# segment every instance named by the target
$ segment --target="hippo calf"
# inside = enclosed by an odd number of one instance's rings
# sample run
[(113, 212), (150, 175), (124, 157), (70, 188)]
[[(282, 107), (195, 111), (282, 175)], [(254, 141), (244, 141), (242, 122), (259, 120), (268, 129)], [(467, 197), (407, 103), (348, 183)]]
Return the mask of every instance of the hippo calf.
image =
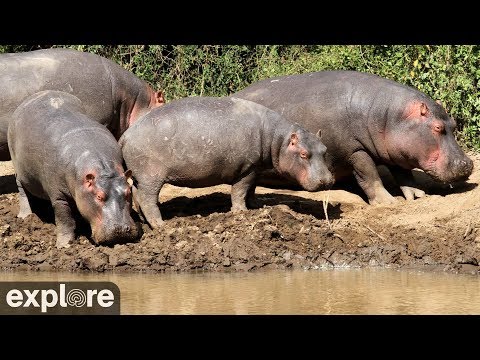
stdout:
[(194, 97), (177, 100), (151, 111), (140, 119), (126, 131), (119, 141), (127, 167), (132, 170), (137, 188), (133, 197), (153, 229), (162, 225), (162, 218), (157, 203), (160, 190), (165, 183), (181, 186), (194, 187), (206, 187), (221, 184), (232, 184), (231, 198), (233, 211), (245, 210), (247, 200), (250, 206), (254, 202), (255, 180), (258, 173), (266, 169), (273, 169), (299, 183), (305, 190), (313, 191), (333, 185), (333, 176), (327, 169), (324, 159), (326, 148), (317, 136), (310, 133), (297, 124), (291, 123), (275, 112), (261, 105), (240, 99), (205, 97)]
[(139, 117), (152, 108), (158, 107), (164, 103), (163, 93), (159, 91), (155, 92), (148, 84), (113, 61), (91, 53), (59, 48), (53, 48), (20, 53), (12, 53), (0, 54), (0, 161), (10, 160), (7, 141), (8, 124), (13, 113), (19, 104), (26, 98), (35, 93), (46, 90), (57, 90), (73, 94), (82, 101), (86, 115), (91, 119), (105, 125), (118, 140), (123, 132)]
[(326, 161), (336, 180), (353, 173), (371, 204), (390, 203), (397, 200), (383, 187), (376, 165), (387, 165), (407, 200), (426, 195), (423, 191), (416, 188), (411, 169), (420, 168), (436, 180), (446, 183), (466, 180), (472, 172), (473, 164), (456, 142), (453, 134), (456, 124), (441, 105), (416, 89), (375, 75), (352, 71), (322, 71), (311, 73), (278, 77), (259, 81), (232, 95), (264, 105), (315, 133), (321, 129), (322, 139), (328, 150)]
[(27, 194), (52, 201), (57, 231), (57, 247), (68, 247), (74, 239), (75, 222), (72, 214), (75, 204), (81, 214), (90, 224), (94, 241), (98, 244), (132, 240), (139, 236), (139, 230), (130, 215), (131, 205), (131, 189), (126, 180), (131, 176), (131, 171), (123, 172), (121, 149), (112, 134), (103, 126), (93, 121), (87, 117), (81, 101), (73, 95), (58, 91), (43, 91), (33, 95), (20, 104), (14, 113), (8, 131), (8, 143), (15, 171), (20, 199), (20, 209), (18, 217), (23, 218), (30, 214), (31, 210)]

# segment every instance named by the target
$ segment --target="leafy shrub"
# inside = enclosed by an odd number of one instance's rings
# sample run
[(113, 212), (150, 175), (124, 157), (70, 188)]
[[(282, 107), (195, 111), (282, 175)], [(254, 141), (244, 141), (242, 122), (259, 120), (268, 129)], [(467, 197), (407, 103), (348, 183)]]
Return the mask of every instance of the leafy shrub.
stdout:
[(30, 51), (42, 48), (57, 47), (67, 47), (82, 51), (92, 52), (111, 59), (150, 83), (153, 87), (165, 90), (167, 100), (189, 96), (226, 96), (258, 80), (275, 76), (315, 71), (339, 69), (355, 70), (372, 73), (419, 89), (434, 99), (439, 99), (459, 124), (457, 136), (467, 147), (480, 149), (480, 46), (424, 45), (343, 45), (339, 46), (323, 45), (264, 45), (260, 46), (228, 45), (122, 45), (118, 46), (108, 45), (9, 45), (0, 47), (0, 52)]

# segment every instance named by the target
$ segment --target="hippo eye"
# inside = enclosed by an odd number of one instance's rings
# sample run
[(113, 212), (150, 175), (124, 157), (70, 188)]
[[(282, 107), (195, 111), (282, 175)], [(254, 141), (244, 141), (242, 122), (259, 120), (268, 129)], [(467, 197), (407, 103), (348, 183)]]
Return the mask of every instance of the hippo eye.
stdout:
[(96, 194), (96, 198), (97, 200), (102, 202), (105, 201), (106, 197), (106, 196), (103, 192), (99, 192)]
[(443, 124), (441, 123), (435, 123), (433, 126), (433, 130), (436, 132), (440, 133), (444, 133), (445, 132), (445, 128)]

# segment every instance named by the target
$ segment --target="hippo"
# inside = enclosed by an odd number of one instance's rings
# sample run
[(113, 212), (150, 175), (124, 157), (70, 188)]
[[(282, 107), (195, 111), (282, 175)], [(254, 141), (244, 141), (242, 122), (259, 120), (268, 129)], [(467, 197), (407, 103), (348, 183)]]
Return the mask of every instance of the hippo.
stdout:
[(376, 167), (384, 164), (391, 172), (407, 200), (425, 196), (424, 192), (417, 188), (411, 170), (418, 167), (436, 180), (445, 183), (452, 183), (466, 180), (472, 172), (473, 164), (456, 142), (453, 134), (456, 124), (440, 103), (435, 102), (425, 94), (411, 87), (371, 74), (353, 71), (321, 71), (296, 75), (275, 77), (257, 82), (230, 96), (257, 102), (277, 112), (290, 120), (298, 123), (313, 133), (321, 130), (322, 140), (328, 149), (326, 157), (327, 165), (334, 175), (336, 181), (353, 173), (358, 183), (366, 195), (370, 204), (388, 204), (397, 201), (384, 187)]
[(233, 213), (247, 209), (247, 202), (250, 207), (255, 207), (255, 178), (260, 171), (273, 168), (281, 174), (295, 181), (308, 191), (315, 191), (321, 188), (329, 188), (333, 183), (333, 176), (326, 167), (325, 160), (326, 147), (317, 136), (307, 131), (297, 124), (291, 123), (272, 110), (253, 102), (234, 98), (192, 97), (173, 101), (159, 108), (154, 109), (141, 118), (125, 132), (119, 141), (127, 168), (132, 170), (135, 188), (133, 194), (134, 200), (152, 228), (159, 228), (163, 222), (157, 203), (160, 190), (165, 183), (195, 188), (226, 184), (232, 184), (231, 200)]
[(21, 53), (12, 53), (0, 54), (0, 161), (10, 160), (7, 141), (7, 134), (8, 124), (13, 113), (17, 107), (24, 99), (33, 94), (45, 90), (56, 90), (70, 93), (78, 97), (83, 103), (87, 116), (105, 126), (112, 132), (117, 140), (128, 127), (140, 116), (150, 109), (161, 105), (165, 102), (161, 91), (156, 92), (144, 81), (114, 62), (92, 53), (83, 52), (67, 49), (53, 48)]
[(74, 238), (75, 221), (71, 214), (75, 206), (83, 217), (90, 223), (93, 240), (98, 244), (106, 244), (137, 239), (140, 231), (130, 215), (131, 207), (131, 187), (127, 181), (131, 176), (131, 171), (124, 172), (121, 149), (113, 135), (102, 125), (90, 119), (86, 114), (83, 102), (75, 96), (64, 92), (47, 90), (32, 95), (23, 101), (13, 113), (8, 132), (8, 142), (16, 177), (16, 182), (19, 190), (20, 206), (18, 217), (23, 218), (31, 214), (29, 196), (33, 196), (51, 201), (54, 209), (57, 237), (56, 248), (69, 247)]

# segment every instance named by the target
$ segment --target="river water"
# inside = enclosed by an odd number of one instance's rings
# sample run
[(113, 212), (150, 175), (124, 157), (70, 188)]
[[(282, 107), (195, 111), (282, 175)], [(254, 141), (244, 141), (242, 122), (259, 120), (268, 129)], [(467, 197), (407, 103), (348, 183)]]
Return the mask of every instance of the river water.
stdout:
[(243, 273), (183, 273), (161, 274), (123, 274), (115, 273), (93, 274), (20, 272), (0, 272), (0, 281), (110, 281), (119, 286), (121, 293), (121, 314), (128, 314), (480, 314), (480, 277), (472, 275), (459, 275), (445, 273), (383, 269), (334, 269), (336, 270), (278, 271)]

